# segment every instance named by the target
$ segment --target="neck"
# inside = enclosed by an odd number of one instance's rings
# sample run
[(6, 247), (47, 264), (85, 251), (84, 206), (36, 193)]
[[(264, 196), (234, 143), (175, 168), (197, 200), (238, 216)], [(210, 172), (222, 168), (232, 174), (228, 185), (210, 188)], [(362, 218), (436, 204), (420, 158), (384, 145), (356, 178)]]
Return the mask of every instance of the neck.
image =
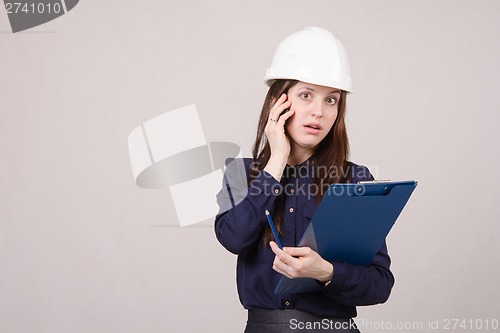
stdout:
[(300, 164), (307, 160), (314, 152), (314, 149), (310, 148), (306, 148), (302, 147), (292, 146), (292, 148), (289, 156), (287, 161), (288, 165), (293, 166)]

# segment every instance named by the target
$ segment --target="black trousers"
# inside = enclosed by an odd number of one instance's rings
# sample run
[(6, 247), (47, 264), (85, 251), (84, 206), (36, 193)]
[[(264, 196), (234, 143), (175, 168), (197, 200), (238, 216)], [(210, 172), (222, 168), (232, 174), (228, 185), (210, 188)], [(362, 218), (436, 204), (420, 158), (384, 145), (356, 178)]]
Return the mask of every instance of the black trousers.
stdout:
[(272, 310), (252, 309), (248, 311), (248, 320), (244, 333), (287, 333), (291, 332), (312, 333), (338, 332), (345, 333), (360, 333), (351, 317), (345, 318), (321, 317), (308, 313), (294, 309), (280, 310)]

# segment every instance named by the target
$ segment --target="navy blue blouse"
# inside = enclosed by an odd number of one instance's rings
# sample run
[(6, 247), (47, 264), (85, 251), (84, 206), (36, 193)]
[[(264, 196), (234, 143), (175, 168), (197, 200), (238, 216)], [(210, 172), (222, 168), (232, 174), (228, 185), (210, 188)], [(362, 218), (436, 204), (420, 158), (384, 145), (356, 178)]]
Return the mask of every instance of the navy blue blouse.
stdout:
[[(280, 237), (284, 247), (296, 246), (313, 216), (318, 205), (316, 201), (313, 180), (315, 170), (313, 162), (308, 160), (294, 167), (287, 167), (280, 182), (273, 178), (268, 172), (262, 171), (248, 184), (247, 180), (251, 159), (236, 159), (227, 165), (222, 189), (217, 196), (220, 211), (215, 220), (215, 231), (217, 239), (229, 251), (238, 255), (237, 266), (237, 285), (240, 300), (245, 309), (284, 309), (293, 308), (321, 316), (356, 317), (356, 306), (383, 303), (388, 299), (395, 280), (390, 270), (390, 260), (385, 241), (368, 267), (359, 266), (333, 260), (334, 273), (331, 283), (324, 287), (321, 292), (293, 294), (274, 294), (274, 290), (281, 276), (272, 267), (275, 256), (270, 247), (262, 242), (262, 236), (267, 224), (265, 210), (273, 211), (276, 198), (284, 195), (283, 208), (283, 220)], [(349, 182), (355, 183), (359, 181), (374, 180), (367, 167), (349, 163), (347, 178)]]

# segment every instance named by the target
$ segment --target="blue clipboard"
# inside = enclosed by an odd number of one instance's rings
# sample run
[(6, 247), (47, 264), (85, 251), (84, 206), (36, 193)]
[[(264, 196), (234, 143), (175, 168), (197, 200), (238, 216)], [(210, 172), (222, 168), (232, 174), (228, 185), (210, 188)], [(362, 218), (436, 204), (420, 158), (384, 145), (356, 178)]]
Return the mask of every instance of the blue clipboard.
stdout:
[[(357, 265), (368, 266), (371, 262), (406, 204), (418, 182), (411, 181), (383, 182), (379, 181), (363, 182), (356, 184), (332, 184), (325, 194), (311, 222), (306, 229), (298, 245), (299, 247), (308, 246), (320, 254), (327, 261), (339, 261)], [(321, 291), (322, 287), (316, 280), (309, 278), (298, 278), (292, 279), (282, 276), (275, 290), (275, 294), (311, 292)]]

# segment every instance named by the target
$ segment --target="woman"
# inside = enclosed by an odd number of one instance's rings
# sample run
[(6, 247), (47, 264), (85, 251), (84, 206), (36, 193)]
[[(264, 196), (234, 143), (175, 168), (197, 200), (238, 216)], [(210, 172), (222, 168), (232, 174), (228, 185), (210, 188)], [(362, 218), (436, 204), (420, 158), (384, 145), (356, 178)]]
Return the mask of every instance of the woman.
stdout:
[[(236, 160), (228, 164), (223, 188), (217, 198), (221, 209), (215, 220), (215, 232), (220, 243), (231, 252), (238, 255), (237, 268), (237, 282), (240, 301), (248, 311), (248, 320), (245, 332), (358, 332), (351, 319), (356, 316), (356, 306), (383, 303), (389, 296), (394, 281), (385, 242), (369, 266), (365, 267), (334, 261), (327, 261), (309, 247), (296, 247), (329, 184), (341, 182), (355, 182), (373, 179), (367, 168), (348, 162), (348, 141), (345, 124), (345, 116), (347, 92), (351, 91), (351, 81), (347, 56), (340, 42), (326, 30), (319, 28), (307, 28), (288, 37), (279, 45), (266, 76), (266, 82), (270, 87), (261, 112), (252, 159)], [(306, 277), (315, 279), (322, 287), (322, 292), (291, 294), (275, 294), (274, 290), (282, 274), (290, 278)], [(275, 243), (265, 215), (266, 209), (271, 213), (283, 244), (282, 250)]]

